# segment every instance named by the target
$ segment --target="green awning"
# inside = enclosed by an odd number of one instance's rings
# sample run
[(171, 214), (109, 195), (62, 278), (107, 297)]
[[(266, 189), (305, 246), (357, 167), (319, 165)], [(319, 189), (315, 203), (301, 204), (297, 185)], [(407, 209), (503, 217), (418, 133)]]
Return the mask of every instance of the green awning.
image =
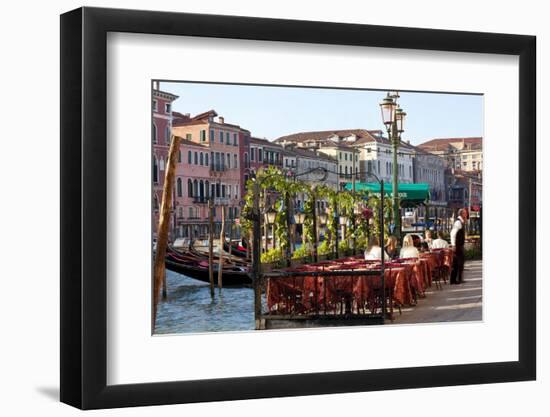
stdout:
[[(400, 183), (398, 186), (398, 191), (399, 197), (402, 202), (421, 203), (430, 199), (429, 184), (425, 183), (418, 183), (414, 184), (404, 183)], [(367, 191), (371, 194), (380, 196), (380, 184), (376, 183), (371, 183), (355, 182), (355, 191)], [(385, 196), (392, 196), (392, 183), (384, 183), (384, 188)], [(352, 189), (352, 183), (346, 183), (345, 189), (351, 191)]]

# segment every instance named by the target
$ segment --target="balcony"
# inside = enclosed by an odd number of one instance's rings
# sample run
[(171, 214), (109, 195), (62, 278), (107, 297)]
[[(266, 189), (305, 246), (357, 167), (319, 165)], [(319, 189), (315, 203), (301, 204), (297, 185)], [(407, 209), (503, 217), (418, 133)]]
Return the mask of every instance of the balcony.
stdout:
[(229, 198), (227, 197), (215, 197), (214, 200), (214, 204), (217, 205), (228, 205), (229, 203)]
[(204, 196), (200, 197), (193, 197), (193, 203), (198, 204), (207, 204), (209, 200), (209, 197), (205, 197)]
[(177, 217), (177, 225), (185, 225), (191, 223), (197, 223), (208, 222), (208, 219), (204, 219), (200, 217), (196, 216), (191, 216), (189, 217)]

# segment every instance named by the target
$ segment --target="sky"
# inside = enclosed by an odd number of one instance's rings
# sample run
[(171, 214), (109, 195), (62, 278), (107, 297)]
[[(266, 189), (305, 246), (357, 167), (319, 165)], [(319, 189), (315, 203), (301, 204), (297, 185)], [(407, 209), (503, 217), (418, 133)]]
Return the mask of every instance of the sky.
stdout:
[[(372, 130), (380, 129), (386, 131), (381, 119), (379, 102), (387, 95), (385, 91), (245, 85), (178, 82), (160, 82), (160, 89), (180, 96), (173, 104), (173, 110), (194, 115), (213, 109), (229, 123), (238, 125), (250, 131), (253, 136), (273, 140), (285, 135), (300, 132), (322, 130), (365, 129)], [(433, 138), (483, 136), (483, 95), (400, 92), (399, 104), (407, 114), (403, 139), (418, 144)]]

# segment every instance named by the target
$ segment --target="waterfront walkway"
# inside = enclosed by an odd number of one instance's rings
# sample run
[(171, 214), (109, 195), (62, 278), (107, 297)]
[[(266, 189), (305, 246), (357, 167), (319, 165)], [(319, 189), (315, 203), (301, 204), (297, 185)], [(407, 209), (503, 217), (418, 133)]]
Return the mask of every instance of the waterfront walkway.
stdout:
[(436, 322), (476, 321), (482, 319), (482, 261), (468, 261), (465, 263), (464, 276), (465, 282), (458, 285), (442, 284), (443, 289), (438, 291), (434, 283), (426, 292), (426, 298), (419, 299), (417, 306), (402, 308), (402, 316), (396, 310), (394, 324), (428, 323)]

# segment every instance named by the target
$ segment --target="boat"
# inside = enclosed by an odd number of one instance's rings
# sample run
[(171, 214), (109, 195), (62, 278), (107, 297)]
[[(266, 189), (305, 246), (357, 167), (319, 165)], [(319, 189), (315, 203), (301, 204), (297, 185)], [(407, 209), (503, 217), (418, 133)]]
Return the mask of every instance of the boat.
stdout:
[(232, 242), (230, 248), (230, 243), (226, 241), (224, 243), (224, 251), (231, 254), (241, 258), (247, 257), (247, 253), (246, 248), (245, 248), (241, 246), (236, 242)]
[[(209, 275), (208, 260), (186, 259), (172, 253), (168, 253), (165, 260), (165, 265), (167, 269), (187, 276), (194, 279), (204, 282), (209, 283)], [(222, 283), (224, 287), (235, 286), (252, 286), (252, 280), (249, 275), (247, 267), (231, 265), (224, 266), (222, 273)], [(214, 263), (214, 279), (217, 283), (218, 266)]]

